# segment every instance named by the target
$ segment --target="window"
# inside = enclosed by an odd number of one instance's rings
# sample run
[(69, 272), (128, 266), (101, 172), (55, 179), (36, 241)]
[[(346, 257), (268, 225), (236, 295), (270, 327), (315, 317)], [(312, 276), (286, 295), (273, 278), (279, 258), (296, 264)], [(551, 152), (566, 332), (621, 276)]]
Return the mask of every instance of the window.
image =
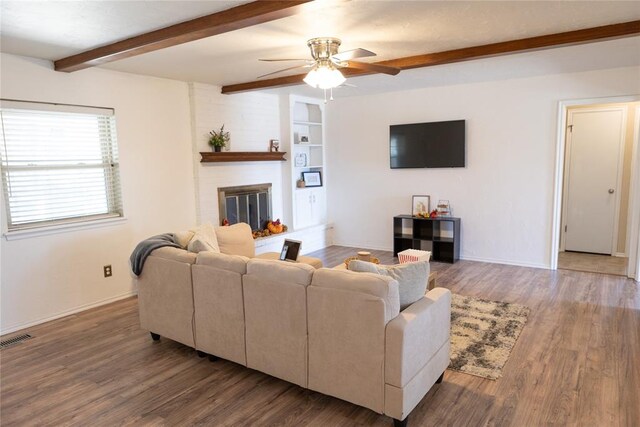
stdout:
[(3, 100), (0, 106), (0, 118), (2, 130), (2, 143), (0, 155), (0, 165), (7, 216), (7, 227), (9, 232), (18, 230), (119, 217), (123, 215), (120, 186), (114, 110), (108, 109), (43, 104)]

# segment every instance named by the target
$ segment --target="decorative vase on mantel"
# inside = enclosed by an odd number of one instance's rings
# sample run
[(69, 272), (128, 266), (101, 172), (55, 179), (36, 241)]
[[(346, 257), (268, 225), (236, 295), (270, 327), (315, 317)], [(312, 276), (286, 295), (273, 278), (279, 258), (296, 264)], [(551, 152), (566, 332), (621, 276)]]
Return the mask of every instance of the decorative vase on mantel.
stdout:
[(213, 152), (221, 152), (222, 148), (226, 146), (230, 139), (230, 133), (224, 131), (224, 125), (222, 125), (221, 129), (218, 131), (213, 130), (209, 132), (209, 137), (208, 144), (213, 147)]

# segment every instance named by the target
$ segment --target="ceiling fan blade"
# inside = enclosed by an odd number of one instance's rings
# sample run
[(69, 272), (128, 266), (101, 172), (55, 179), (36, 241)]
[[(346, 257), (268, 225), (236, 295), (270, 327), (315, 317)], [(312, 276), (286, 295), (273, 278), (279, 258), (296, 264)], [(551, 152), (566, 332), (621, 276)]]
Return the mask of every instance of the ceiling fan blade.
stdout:
[(286, 58), (288, 59), (258, 59), (259, 61), (268, 62), (272, 62), (291, 61), (306, 61), (308, 62), (313, 60), (307, 59), (303, 59), (299, 58), (295, 59), (291, 58)]
[(359, 58), (375, 56), (377, 55), (375, 53), (365, 49), (359, 48), (351, 50), (341, 52), (330, 57), (334, 60), (340, 61), (347, 61), (355, 58)]
[(396, 75), (402, 70), (398, 68), (369, 63), (365, 63), (356, 61), (348, 61), (346, 67), (359, 69), (369, 71), (391, 75)]
[(257, 79), (263, 78), (269, 76), (287, 71), (302, 68), (310, 68), (314, 65), (300, 65), (302, 66), (298, 66), (290, 67), (273, 72), (262, 75), (257, 77)]

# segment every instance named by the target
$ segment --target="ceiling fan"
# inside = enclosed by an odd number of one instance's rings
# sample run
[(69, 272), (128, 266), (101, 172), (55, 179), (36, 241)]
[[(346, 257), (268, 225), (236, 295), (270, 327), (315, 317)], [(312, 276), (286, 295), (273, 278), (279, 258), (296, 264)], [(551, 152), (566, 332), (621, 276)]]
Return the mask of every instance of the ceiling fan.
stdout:
[(287, 68), (259, 76), (258, 78), (262, 78), (283, 72), (300, 68), (312, 68), (303, 81), (314, 88), (331, 89), (343, 84), (346, 79), (338, 68), (355, 68), (372, 72), (396, 75), (402, 70), (398, 68), (356, 61), (352, 59), (376, 56), (376, 54), (366, 49), (359, 48), (338, 53), (341, 40), (337, 38), (327, 37), (309, 39), (307, 43), (311, 53), (312, 59), (260, 59), (260, 61), (274, 62), (281, 61), (305, 61), (306, 65), (300, 65)]

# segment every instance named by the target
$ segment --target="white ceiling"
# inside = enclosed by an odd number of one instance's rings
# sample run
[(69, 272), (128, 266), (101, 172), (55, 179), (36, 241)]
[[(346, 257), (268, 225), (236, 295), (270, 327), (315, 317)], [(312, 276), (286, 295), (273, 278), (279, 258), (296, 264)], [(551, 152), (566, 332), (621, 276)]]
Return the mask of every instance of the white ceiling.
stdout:
[[(338, 36), (344, 41), (341, 50), (363, 47), (377, 53), (376, 61), (622, 22), (640, 19), (640, 1), (541, 1), (537, 2), (515, 1), (507, 2), (485, 1), (386, 1), (352, 0), (324, 6), (318, 10), (308, 10), (298, 15), (114, 62), (102, 67), (126, 72), (221, 85), (251, 81), (257, 76), (296, 64), (258, 62), (258, 58), (308, 57), (307, 39), (318, 36)], [(53, 60), (121, 39), (245, 3), (240, 1), (25, 1), (3, 0), (0, 4), (0, 50), (4, 52)], [(523, 61), (534, 59), (541, 64), (531, 72), (582, 65), (587, 68), (632, 65), (640, 63), (640, 40), (635, 38), (611, 42), (618, 50), (594, 57), (594, 47), (575, 51), (580, 58), (568, 59), (556, 52), (521, 54), (505, 60), (529, 69)], [(400, 89), (420, 83), (425, 72), (435, 75), (444, 67), (436, 67), (431, 71), (403, 71), (398, 77), (370, 76), (348, 79), (373, 91), (391, 86)], [(452, 80), (448, 76), (436, 80)], [(500, 74), (499, 67), (491, 72)]]

